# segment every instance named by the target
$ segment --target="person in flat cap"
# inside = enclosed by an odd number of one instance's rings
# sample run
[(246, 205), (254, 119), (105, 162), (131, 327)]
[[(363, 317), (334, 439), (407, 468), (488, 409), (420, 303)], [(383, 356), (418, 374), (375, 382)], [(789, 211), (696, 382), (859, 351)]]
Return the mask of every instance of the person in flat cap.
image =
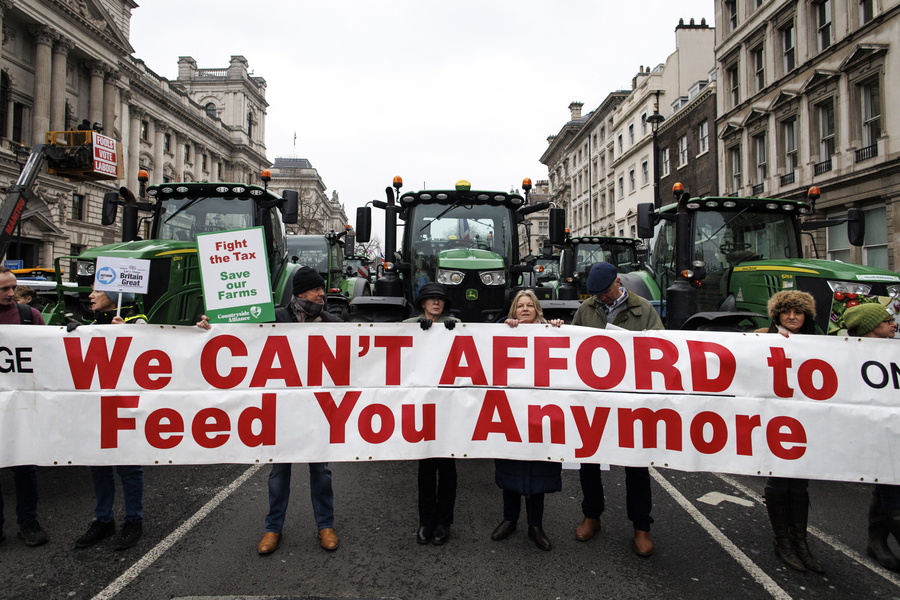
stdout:
[[(293, 279), (293, 296), (289, 305), (275, 308), (275, 323), (317, 323), (340, 322), (340, 318), (325, 310), (325, 282), (317, 270), (307, 265), (296, 270)], [(279, 548), (290, 494), (292, 463), (275, 463), (268, 477), (269, 511), (265, 519), (264, 534), (257, 547), (258, 555), (270, 555)], [(334, 502), (331, 471), (327, 463), (309, 463), (309, 483), (314, 515), (316, 521), (320, 546), (325, 550), (332, 551), (338, 549), (339, 541), (334, 529)], [(207, 330), (211, 328), (207, 317), (203, 314), (196, 326)]]
[[(447, 457), (434, 457), (419, 460), (417, 481), (418, 497), (419, 526), (416, 535), (417, 543), (421, 545), (431, 544), (442, 545), (450, 538), (450, 527), (453, 521), (457, 486), (456, 459)], [(430, 282), (420, 287), (415, 303), (422, 315), (403, 320), (407, 323), (418, 322), (423, 330), (428, 330), (433, 323), (443, 323), (446, 329), (452, 330), (460, 320), (447, 314), (451, 305), (451, 300), (444, 285), (436, 282)]]
[[(891, 534), (900, 542), (900, 486), (875, 483), (868, 512), (868, 531), (867, 554), (878, 562), (882, 567), (894, 571), (900, 571), (900, 559), (892, 551), (888, 544), (888, 538)], [(889, 339), (895, 337), (898, 327), (893, 314), (884, 306), (877, 302), (868, 302), (846, 309), (843, 315), (843, 319), (848, 328), (849, 335), (861, 337)]]
[[(593, 296), (583, 302), (574, 315), (572, 324), (603, 329), (609, 323), (630, 331), (659, 330), (664, 329), (661, 319), (649, 302), (636, 294), (632, 294), (622, 285), (615, 265), (607, 262), (598, 262), (592, 266), (586, 281), (587, 291)], [(654, 545), (650, 532), (652, 503), (650, 474), (648, 467), (625, 467), (627, 518), (633, 522), (634, 532), (632, 547), (636, 555), (647, 558), (653, 553)], [(576, 528), (576, 540), (590, 541), (600, 529), (600, 516), (605, 507), (600, 465), (584, 463), (580, 465), (579, 475), (584, 498), (582, 502), (583, 520)]]

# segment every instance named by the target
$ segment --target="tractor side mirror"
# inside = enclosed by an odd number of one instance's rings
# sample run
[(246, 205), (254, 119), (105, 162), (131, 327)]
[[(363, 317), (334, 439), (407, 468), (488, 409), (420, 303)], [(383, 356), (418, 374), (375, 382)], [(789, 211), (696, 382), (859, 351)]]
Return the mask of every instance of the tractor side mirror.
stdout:
[(366, 243), (370, 241), (371, 231), (371, 209), (369, 206), (357, 207), (356, 225), (355, 229), (356, 233), (356, 243)]
[(856, 208), (849, 208), (847, 215), (847, 230), (849, 243), (854, 246), (861, 246), (864, 244), (865, 232), (865, 224), (862, 211)]
[(560, 208), (551, 208), (549, 211), (549, 240), (551, 244), (556, 245), (565, 244), (565, 210)]
[(637, 227), (638, 237), (644, 239), (650, 239), (653, 237), (654, 223), (654, 207), (653, 203), (640, 203), (637, 207)]
[(299, 204), (299, 193), (295, 190), (284, 190), (282, 194), (282, 221), (286, 224), (295, 224), (298, 222)]
[(103, 195), (103, 200), (101, 220), (101, 224), (105, 226), (113, 225), (115, 223), (117, 215), (117, 207), (119, 203), (119, 192), (108, 192)]

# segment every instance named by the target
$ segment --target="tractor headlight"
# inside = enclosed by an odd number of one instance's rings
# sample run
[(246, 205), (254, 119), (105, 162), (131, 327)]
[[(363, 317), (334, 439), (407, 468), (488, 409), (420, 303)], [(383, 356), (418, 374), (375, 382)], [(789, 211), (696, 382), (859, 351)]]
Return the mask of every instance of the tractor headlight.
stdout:
[(91, 261), (77, 261), (76, 266), (76, 270), (77, 276), (82, 277), (93, 277), (95, 272), (95, 262)]
[(506, 281), (505, 275), (503, 271), (484, 271), (480, 273), (480, 278), (483, 284), (489, 286), (496, 286), (505, 285)]
[(872, 285), (858, 282), (840, 281), (828, 280), (826, 281), (832, 292), (836, 292), (853, 293), (863, 295), (868, 295), (871, 291)]
[(442, 284), (447, 285), (459, 285), (463, 282), (464, 276), (464, 272), (445, 269), (437, 269), (437, 281)]
[(889, 296), (895, 298), (900, 297), (900, 285), (891, 285), (885, 287)]

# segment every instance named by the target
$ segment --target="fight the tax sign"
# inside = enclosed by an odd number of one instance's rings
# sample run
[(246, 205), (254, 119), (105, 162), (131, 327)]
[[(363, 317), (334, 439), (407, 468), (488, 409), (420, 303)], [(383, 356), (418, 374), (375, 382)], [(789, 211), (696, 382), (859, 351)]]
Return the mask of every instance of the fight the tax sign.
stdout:
[(200, 260), (203, 292), (206, 314), (212, 323), (251, 323), (270, 322), (274, 320), (274, 308), (262, 227), (249, 228), (197, 235), (198, 253)]

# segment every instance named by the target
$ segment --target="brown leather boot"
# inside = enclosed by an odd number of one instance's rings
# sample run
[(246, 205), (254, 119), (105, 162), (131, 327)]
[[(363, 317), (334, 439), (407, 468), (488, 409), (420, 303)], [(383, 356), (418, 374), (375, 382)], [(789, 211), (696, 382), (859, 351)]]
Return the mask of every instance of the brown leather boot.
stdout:
[(281, 533), (270, 532), (266, 532), (258, 545), (258, 553), (261, 555), (267, 555), (273, 553), (280, 546)]
[(339, 541), (334, 529), (330, 528), (325, 529), (319, 530), (318, 535), (321, 547), (326, 550), (331, 551), (338, 549)]
[(590, 541), (601, 528), (601, 522), (599, 518), (595, 519), (587, 517), (584, 517), (581, 523), (576, 528), (575, 534), (578, 541)]

